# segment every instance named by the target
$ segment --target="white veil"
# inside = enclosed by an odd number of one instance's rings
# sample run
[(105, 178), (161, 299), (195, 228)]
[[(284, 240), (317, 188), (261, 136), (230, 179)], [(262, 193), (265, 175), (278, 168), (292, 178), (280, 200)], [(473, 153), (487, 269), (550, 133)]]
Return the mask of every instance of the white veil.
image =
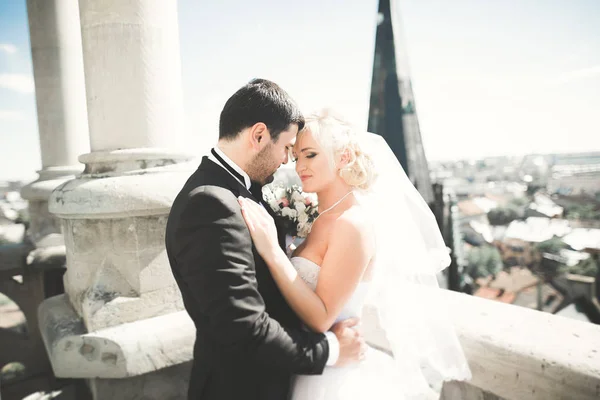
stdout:
[[(370, 133), (359, 135), (359, 144), (362, 150), (372, 158), (378, 177), (369, 191), (359, 192), (357, 196), (370, 214), (376, 230), (377, 249), (373, 279), (363, 315), (365, 337), (370, 344), (390, 350), (394, 356), (399, 380), (411, 383), (405, 386), (410, 393), (404, 393), (406, 398), (423, 398), (431, 385), (437, 392), (445, 380), (466, 380), (471, 378), (470, 370), (452, 324), (448, 319), (442, 290), (438, 286), (436, 274), (449, 265), (450, 258), (435, 218), (429, 207), (411, 182), (390, 148), (381, 136)], [(379, 320), (377, 329), (373, 327), (374, 318)]]

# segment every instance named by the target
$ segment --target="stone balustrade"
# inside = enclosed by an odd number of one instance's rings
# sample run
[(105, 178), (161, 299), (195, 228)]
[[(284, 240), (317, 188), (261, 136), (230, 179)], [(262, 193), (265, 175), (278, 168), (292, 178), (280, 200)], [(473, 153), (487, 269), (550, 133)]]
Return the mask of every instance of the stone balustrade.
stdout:
[(474, 376), (468, 384), (454, 383), (446, 385), (443, 399), (538, 399), (542, 400), (559, 399), (600, 399), (600, 326), (533, 310), (456, 293), (448, 292), (446, 296), (447, 304)]
[[(473, 373), (473, 379), (467, 383), (452, 382), (445, 384), (442, 399), (597, 399), (600, 395), (600, 326), (515, 306), (508, 305), (448, 291), (444, 296)], [(135, 330), (128, 329), (128, 323), (88, 334), (75, 311), (68, 318), (63, 315), (53, 317), (53, 309), (62, 312), (67, 308), (53, 303), (69, 304), (63, 295), (41, 304), (47, 310), (40, 310), (47, 320), (41, 323), (48, 329), (42, 332), (55, 374), (60, 377), (98, 378), (96, 384), (116, 385), (121, 378), (130, 378), (162, 369), (170, 369), (182, 374), (178, 379), (186, 380), (196, 330), (184, 311), (136, 322)]]

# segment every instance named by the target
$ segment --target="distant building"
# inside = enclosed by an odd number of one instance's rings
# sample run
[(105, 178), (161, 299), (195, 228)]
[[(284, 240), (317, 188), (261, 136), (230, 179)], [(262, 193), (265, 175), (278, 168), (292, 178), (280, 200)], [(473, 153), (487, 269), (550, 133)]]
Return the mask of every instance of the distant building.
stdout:
[(527, 186), (523, 184), (509, 181), (483, 182), (474, 183), (465, 178), (460, 178), (454, 177), (444, 181), (444, 190), (455, 195), (460, 199), (479, 196), (483, 197), (484, 196), (493, 199), (491, 196), (505, 196), (507, 195), (513, 198), (519, 198), (525, 196), (527, 190)]
[[(477, 281), (484, 284), (475, 291), (474, 296), (480, 297), (508, 304), (516, 305), (533, 309), (537, 309), (538, 305), (538, 288), (539, 278), (532, 274), (528, 269), (516, 267), (512, 267), (507, 271), (500, 272), (494, 279), (487, 282), (483, 280)], [(544, 282), (541, 286), (542, 311), (552, 313), (556, 312), (563, 303), (564, 296), (550, 284)]]
[(565, 153), (563, 154), (553, 154), (549, 155), (550, 159), (550, 163), (553, 168), (564, 166), (591, 165), (600, 165), (600, 152), (596, 151), (596, 152)]
[(530, 217), (523, 221), (514, 221), (510, 223), (505, 234), (505, 238), (519, 239), (525, 242), (534, 243), (539, 243), (551, 239), (555, 236), (562, 237), (571, 232), (571, 229), (568, 221), (560, 219), (554, 219), (538, 217)]
[(534, 194), (534, 200), (529, 205), (525, 211), (525, 215), (528, 217), (536, 217), (557, 218), (561, 218), (564, 212), (564, 208), (556, 204), (548, 195), (539, 192)]
[[(542, 311), (552, 313), (557, 312), (564, 300), (564, 296), (550, 284), (546, 283), (541, 286), (542, 307)], [(519, 292), (513, 304), (532, 309), (537, 309), (538, 289), (535, 285)]]
[(600, 152), (591, 152), (589, 153), (565, 154), (552, 156), (552, 164), (551, 175), (548, 181), (547, 190), (551, 193), (556, 193), (566, 195), (579, 195), (583, 194), (593, 196), (600, 191)]
[(591, 229), (578, 228), (574, 229), (568, 234), (561, 239), (575, 250), (584, 251), (600, 251), (600, 229)]
[(462, 200), (457, 203), (460, 219), (460, 223), (466, 222), (472, 220), (481, 220), (482, 217), (486, 215), (488, 211), (480, 206), (474, 199), (465, 199), (467, 200)]
[(512, 267), (515, 266), (528, 267), (532, 267), (537, 260), (537, 255), (531, 243), (519, 239), (511, 238), (504, 238), (501, 240), (493, 242), (500, 252), (502, 259), (504, 265)]
[(523, 266), (532, 267), (540, 261), (538, 252), (535, 249), (534, 245), (545, 241), (551, 239), (556, 236), (561, 238), (572, 231), (567, 220), (555, 219), (536, 217), (529, 217), (524, 221), (516, 220), (511, 222), (507, 227), (493, 230), (494, 244), (500, 251), (504, 264), (508, 266)]
[(596, 193), (600, 193), (600, 164), (595, 171), (586, 170), (580, 171), (573, 171), (569, 173), (555, 173), (549, 180), (547, 186), (548, 192), (566, 195), (588, 195), (592, 197), (596, 195)]

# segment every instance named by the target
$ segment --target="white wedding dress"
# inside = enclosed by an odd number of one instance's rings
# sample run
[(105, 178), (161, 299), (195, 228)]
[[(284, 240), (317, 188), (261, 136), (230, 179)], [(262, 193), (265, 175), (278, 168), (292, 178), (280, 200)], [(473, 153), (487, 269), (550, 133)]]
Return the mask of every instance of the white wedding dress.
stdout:
[[(394, 361), (390, 355), (370, 347), (363, 362), (345, 367), (326, 367), (322, 375), (297, 375), (293, 378), (291, 394), (291, 400), (333, 400), (402, 399), (400, 384), (394, 372)], [(369, 286), (369, 282), (361, 282), (344, 307), (335, 322), (341, 321), (353, 317), (360, 316)], [(301, 278), (314, 290), (316, 289), (320, 268), (317, 264), (305, 258), (292, 256), (291, 261)]]
[[(378, 175), (372, 187), (367, 191), (355, 190), (354, 193), (375, 229), (377, 263), (371, 281), (360, 283), (338, 317), (337, 321), (360, 315), (364, 324), (361, 330), (367, 340), (393, 352), (396, 358), (370, 347), (363, 362), (346, 367), (326, 367), (323, 374), (315, 376), (295, 375), (290, 400), (339, 400), (392, 399), (413, 400), (438, 399), (444, 381), (462, 381), (471, 379), (470, 369), (444, 302), (444, 295), (437, 282), (436, 275), (450, 264), (450, 257), (435, 217), (428, 205), (410, 180), (393, 152), (382, 136), (366, 133), (356, 140), (360, 148), (371, 157)], [(291, 261), (301, 277), (315, 291), (318, 282), (320, 267), (306, 258), (293, 257)]]

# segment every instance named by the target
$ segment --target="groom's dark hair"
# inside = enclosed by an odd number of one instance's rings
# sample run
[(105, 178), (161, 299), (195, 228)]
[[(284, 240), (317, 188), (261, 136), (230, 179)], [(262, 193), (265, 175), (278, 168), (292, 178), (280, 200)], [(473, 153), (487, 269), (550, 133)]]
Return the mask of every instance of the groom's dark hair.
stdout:
[(227, 101), (220, 115), (219, 128), (219, 139), (231, 140), (236, 138), (242, 130), (260, 122), (266, 125), (274, 142), (278, 140), (280, 134), (292, 124), (296, 124), (300, 131), (304, 126), (304, 118), (298, 107), (288, 94), (275, 83), (265, 79), (253, 79), (230, 97)]

